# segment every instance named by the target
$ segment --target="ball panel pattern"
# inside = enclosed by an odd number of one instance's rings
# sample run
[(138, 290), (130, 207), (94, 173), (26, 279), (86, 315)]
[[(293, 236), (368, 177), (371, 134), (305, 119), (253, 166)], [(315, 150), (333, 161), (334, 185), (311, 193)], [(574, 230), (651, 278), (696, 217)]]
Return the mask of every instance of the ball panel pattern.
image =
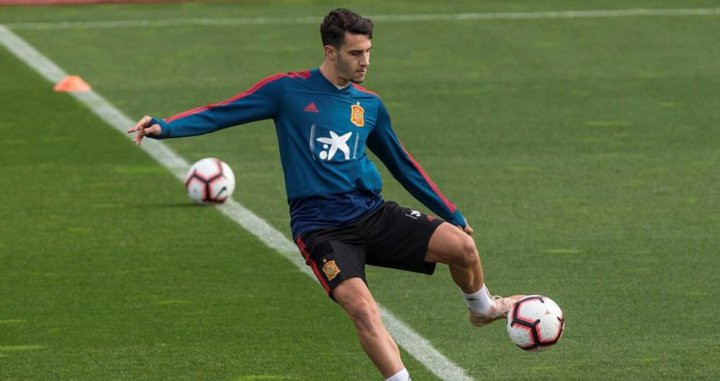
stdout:
[(562, 336), (565, 321), (562, 311), (558, 305), (548, 297), (537, 295), (530, 295), (517, 302), (511, 309), (508, 316), (507, 329), (509, 335), (511, 339), (516, 345), (522, 349), (530, 351), (538, 351), (547, 349), (559, 341)]

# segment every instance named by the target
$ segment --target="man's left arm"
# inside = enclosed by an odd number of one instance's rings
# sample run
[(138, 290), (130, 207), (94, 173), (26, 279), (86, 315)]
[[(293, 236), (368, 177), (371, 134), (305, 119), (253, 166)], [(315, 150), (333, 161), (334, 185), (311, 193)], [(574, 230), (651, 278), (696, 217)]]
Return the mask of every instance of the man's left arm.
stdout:
[(410, 154), (400, 142), (392, 129), (389, 114), (381, 101), (379, 108), (375, 128), (369, 136), (367, 142), (367, 146), (380, 159), (393, 175), (409, 193), (439, 216), (452, 224), (464, 228), (468, 233), (472, 233), (466, 220), (457, 207), (443, 195), (437, 186), (414, 158)]

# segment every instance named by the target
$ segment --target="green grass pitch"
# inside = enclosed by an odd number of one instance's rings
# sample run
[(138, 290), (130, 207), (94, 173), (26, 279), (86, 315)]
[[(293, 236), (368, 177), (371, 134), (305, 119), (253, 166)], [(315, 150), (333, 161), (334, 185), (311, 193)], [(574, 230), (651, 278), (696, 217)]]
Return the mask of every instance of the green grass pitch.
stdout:
[[(500, 323), (480, 331), (467, 324), (465, 309), (445, 267), (430, 277), (369, 268), (369, 283), (379, 301), (475, 379), (551, 379), (714, 380), (720, 378), (720, 341), (716, 297), (720, 290), (720, 65), (720, 15), (557, 19), (376, 22), (371, 68), (365, 86), (379, 93), (387, 104), (398, 136), (453, 202), (461, 208), (475, 230), (490, 290), (499, 293), (540, 293), (550, 296), (565, 310), (567, 334), (553, 350), (531, 355), (514, 348)], [(155, 380), (159, 379), (270, 380), (380, 379), (360, 348), (349, 320), (306, 275), (214, 209), (191, 206), (179, 181), (68, 95), (52, 93), (52, 86), (4, 49), (0, 49), (0, 380)], [(167, 115), (230, 97), (270, 74), (316, 67), (323, 59), (317, 24), (237, 25), (44, 29), (29, 22), (320, 17), (337, 4), (324, 1), (249, 2), (1, 8), (0, 20), (69, 73), (79, 75), (128, 116)], [(209, 155), (222, 158), (234, 168), (238, 181), (235, 198), (281, 231), (289, 234), (287, 208), (272, 123), (261, 122), (191, 139), (167, 141), (190, 162)], [(468, 1), (438, 3), (431, 1), (369, 2), (352, 1), (342, 4), (367, 15), (381, 15), (654, 8), (717, 8), (717, 1)], [(421, 207), (383, 170), (386, 198)], [(436, 378), (405, 352), (405, 362), (417, 381)]]

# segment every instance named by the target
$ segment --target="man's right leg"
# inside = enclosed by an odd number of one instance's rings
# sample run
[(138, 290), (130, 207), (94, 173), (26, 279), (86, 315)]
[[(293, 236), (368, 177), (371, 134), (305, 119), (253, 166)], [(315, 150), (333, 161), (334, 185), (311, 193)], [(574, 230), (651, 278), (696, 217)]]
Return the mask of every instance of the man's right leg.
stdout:
[(353, 228), (344, 227), (313, 232), (297, 238), (296, 242), (306, 262), (310, 266), (323, 287), (336, 302), (341, 305), (353, 322), (362, 347), (368, 356), (386, 380), (397, 381), (406, 381), (410, 379), (401, 359), (398, 347), (382, 323), (379, 309), (364, 280), (365, 272), (366, 248), (365, 243), (356, 236)]
[(351, 278), (343, 281), (333, 289), (332, 296), (344, 309), (354, 323), (359, 340), (365, 352), (379, 370), (383, 377), (387, 379), (405, 368), (402, 362), (399, 350), (395, 342), (382, 323), (379, 309), (367, 286), (361, 278)]

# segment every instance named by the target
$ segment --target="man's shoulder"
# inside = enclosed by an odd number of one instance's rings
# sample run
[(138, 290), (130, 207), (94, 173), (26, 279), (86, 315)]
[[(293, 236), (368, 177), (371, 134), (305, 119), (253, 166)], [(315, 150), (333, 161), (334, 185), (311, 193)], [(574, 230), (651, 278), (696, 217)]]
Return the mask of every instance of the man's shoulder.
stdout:
[(304, 81), (309, 78), (311, 74), (310, 70), (303, 71), (295, 71), (282, 73), (278, 73), (264, 77), (259, 80), (251, 87), (235, 97), (231, 99), (241, 98), (254, 93), (261, 91), (265, 94), (270, 95), (278, 96), (290, 88), (296, 87), (295, 81)]
[(270, 83), (277, 83), (281, 84), (288, 81), (297, 80), (303, 80), (308, 79), (311, 75), (310, 70), (305, 70), (303, 71), (294, 71), (283, 73), (277, 73), (266, 77), (258, 81), (257, 85), (264, 85)]
[(372, 98), (376, 98), (380, 101), (380, 97), (379, 94), (355, 83), (351, 83), (354, 88), (358, 93), (366, 95)]
[(301, 71), (292, 71), (284, 74), (288, 77), (295, 79), (308, 79), (311, 75), (311, 71), (309, 70), (305, 70)]
[(355, 83), (352, 83), (355, 98), (364, 102), (377, 105), (378, 107), (383, 106), (383, 101), (379, 94)]

